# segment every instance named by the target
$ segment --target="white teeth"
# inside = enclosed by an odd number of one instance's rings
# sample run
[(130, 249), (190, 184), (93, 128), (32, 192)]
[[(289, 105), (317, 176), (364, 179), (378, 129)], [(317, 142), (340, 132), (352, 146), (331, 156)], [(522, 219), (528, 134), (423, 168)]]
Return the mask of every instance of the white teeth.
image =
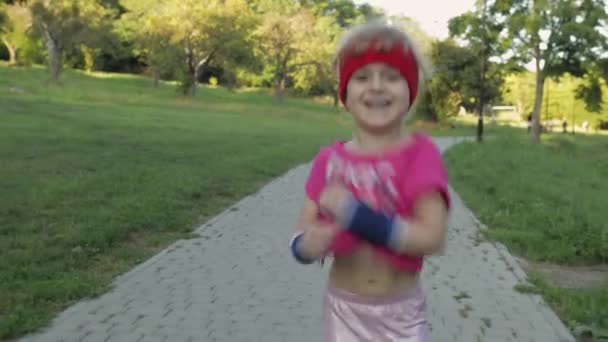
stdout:
[(385, 101), (381, 102), (368, 102), (366, 105), (370, 107), (385, 107), (390, 105), (390, 102), (388, 101)]

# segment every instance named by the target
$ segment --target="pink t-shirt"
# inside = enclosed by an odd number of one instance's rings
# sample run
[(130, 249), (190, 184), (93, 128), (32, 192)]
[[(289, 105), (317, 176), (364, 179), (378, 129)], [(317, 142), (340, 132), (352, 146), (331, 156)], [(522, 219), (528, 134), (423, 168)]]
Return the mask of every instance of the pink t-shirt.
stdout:
[[(321, 148), (314, 160), (310, 174), (305, 186), (305, 190), (309, 198), (318, 204), (320, 195), (327, 183), (334, 182), (341, 182), (358, 198), (377, 210), (390, 214), (398, 214), (407, 219), (412, 216), (414, 203), (421, 195), (436, 191), (442, 195), (448, 208), (451, 206), (448, 190), (448, 180), (447, 173), (439, 151), (430, 138), (421, 133), (414, 133), (410, 143), (377, 155), (352, 153), (344, 148), (345, 141), (338, 141), (332, 145)], [(396, 268), (416, 272), (422, 269), (423, 258), (418, 256), (399, 255), (383, 247), (374, 246), (377, 252)], [(347, 231), (341, 231), (330, 245), (330, 252), (335, 255), (339, 255), (351, 252), (362, 240)], [(330, 219), (321, 214), (319, 220), (333, 224)]]

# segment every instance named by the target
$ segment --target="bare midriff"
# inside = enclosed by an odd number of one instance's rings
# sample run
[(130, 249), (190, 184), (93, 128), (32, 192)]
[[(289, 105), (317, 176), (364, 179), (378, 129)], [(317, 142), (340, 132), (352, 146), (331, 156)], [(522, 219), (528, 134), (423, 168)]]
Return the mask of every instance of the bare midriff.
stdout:
[(330, 282), (332, 286), (357, 294), (365, 296), (384, 296), (402, 293), (417, 286), (419, 278), (419, 273), (399, 270), (392, 266), (381, 256), (376, 253), (371, 245), (361, 244), (354, 252), (343, 255), (335, 256), (333, 262), (330, 273)]

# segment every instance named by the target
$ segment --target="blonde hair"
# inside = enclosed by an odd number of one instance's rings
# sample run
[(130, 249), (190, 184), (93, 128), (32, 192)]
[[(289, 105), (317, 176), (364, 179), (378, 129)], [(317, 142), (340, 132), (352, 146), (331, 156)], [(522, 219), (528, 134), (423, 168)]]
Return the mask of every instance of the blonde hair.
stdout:
[(339, 68), (342, 61), (350, 55), (356, 55), (361, 54), (370, 46), (372, 42), (376, 42), (375, 48), (379, 51), (388, 51), (396, 44), (401, 43), (404, 47), (405, 51), (411, 51), (416, 61), (419, 71), (419, 81), (421, 86), (424, 81), (429, 79), (431, 75), (431, 69), (430, 64), (421, 52), (421, 50), (415, 41), (402, 29), (386, 19), (381, 18), (353, 26), (341, 36), (337, 46), (337, 51), (333, 59), (332, 64), (336, 73), (339, 73)]

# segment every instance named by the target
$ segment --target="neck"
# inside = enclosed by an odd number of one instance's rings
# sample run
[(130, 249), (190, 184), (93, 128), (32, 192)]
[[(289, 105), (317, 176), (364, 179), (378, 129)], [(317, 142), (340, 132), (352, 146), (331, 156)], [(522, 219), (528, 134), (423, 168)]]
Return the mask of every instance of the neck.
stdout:
[(396, 128), (380, 133), (371, 132), (362, 130), (358, 130), (355, 135), (353, 141), (356, 148), (362, 151), (373, 151), (393, 145), (400, 142), (408, 133), (400, 126), (396, 127)]

